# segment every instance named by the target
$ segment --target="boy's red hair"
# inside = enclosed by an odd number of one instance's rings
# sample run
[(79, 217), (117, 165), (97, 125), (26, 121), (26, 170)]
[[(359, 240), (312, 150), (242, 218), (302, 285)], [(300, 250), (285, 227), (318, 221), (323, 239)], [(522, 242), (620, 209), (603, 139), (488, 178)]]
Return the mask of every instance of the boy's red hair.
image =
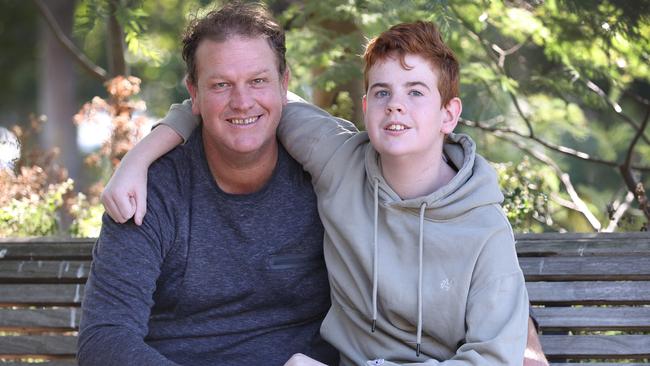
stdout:
[(453, 98), (459, 96), (459, 64), (454, 53), (444, 42), (436, 26), (432, 22), (417, 21), (413, 23), (405, 23), (397, 24), (370, 41), (367, 46), (364, 55), (364, 80), (365, 90), (368, 90), (368, 74), (370, 69), (375, 63), (395, 54), (399, 57), (402, 67), (407, 70), (411, 68), (405, 62), (405, 54), (416, 54), (430, 62), (433, 69), (438, 72), (438, 89), (441, 96), (441, 105), (445, 105)]

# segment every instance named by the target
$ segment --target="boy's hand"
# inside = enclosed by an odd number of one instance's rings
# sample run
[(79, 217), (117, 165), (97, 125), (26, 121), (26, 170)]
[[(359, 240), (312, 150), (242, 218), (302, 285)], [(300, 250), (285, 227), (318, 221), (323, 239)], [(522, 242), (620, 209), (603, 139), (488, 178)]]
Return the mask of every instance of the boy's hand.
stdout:
[(147, 179), (147, 167), (144, 168), (136, 166), (138, 164), (127, 162), (124, 159), (109, 181), (101, 195), (101, 201), (110, 217), (115, 221), (119, 223), (124, 223), (132, 217), (137, 225), (141, 225), (146, 211)]
[(303, 354), (297, 353), (292, 356), (284, 365), (285, 366), (328, 366), (307, 356)]

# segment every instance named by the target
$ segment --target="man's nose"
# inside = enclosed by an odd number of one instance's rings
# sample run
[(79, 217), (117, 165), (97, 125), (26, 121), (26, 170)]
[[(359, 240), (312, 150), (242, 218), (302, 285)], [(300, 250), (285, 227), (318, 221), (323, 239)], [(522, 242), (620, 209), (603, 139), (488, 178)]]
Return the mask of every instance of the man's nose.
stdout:
[(230, 105), (232, 109), (237, 110), (247, 110), (253, 107), (254, 104), (254, 100), (249, 90), (242, 86), (235, 86), (232, 91), (230, 101)]

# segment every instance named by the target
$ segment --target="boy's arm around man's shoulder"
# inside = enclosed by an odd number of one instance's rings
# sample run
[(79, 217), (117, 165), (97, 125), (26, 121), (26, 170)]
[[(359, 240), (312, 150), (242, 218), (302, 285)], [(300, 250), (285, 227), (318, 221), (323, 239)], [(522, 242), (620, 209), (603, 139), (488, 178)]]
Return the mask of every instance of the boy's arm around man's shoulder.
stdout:
[(281, 120), (278, 129), (278, 138), (287, 151), (301, 164), (306, 171), (312, 175), (313, 181), (317, 182), (323, 170), (329, 161), (337, 152), (342, 145), (352, 137), (359, 133), (358, 129), (349, 121), (335, 117), (314, 105), (306, 102), (293, 94), (289, 93), (289, 102), (284, 108)]
[[(93, 261), (82, 304), (82, 309), (77, 358), (80, 365), (124, 365), (128, 364), (151, 365), (177, 365), (145, 343), (144, 339), (148, 332), (149, 316), (154, 305), (153, 298), (165, 254), (169, 249), (174, 237), (174, 225), (169, 218), (170, 205), (152, 203), (169, 193), (154, 189), (149, 192), (149, 211), (140, 227), (131, 222), (119, 225), (104, 214), (101, 234), (93, 250)], [(164, 188), (173, 186), (160, 184)]]

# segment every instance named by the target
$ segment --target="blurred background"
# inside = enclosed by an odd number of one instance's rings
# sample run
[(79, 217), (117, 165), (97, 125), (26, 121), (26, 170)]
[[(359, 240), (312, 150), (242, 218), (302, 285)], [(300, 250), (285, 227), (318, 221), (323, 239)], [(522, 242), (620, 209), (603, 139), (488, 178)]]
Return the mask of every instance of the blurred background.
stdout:
[[(457, 131), (469, 134), (476, 140), (480, 151), (497, 168), (505, 198), (504, 207), (516, 232), (569, 231), (575, 232), (648, 230), (650, 211), (646, 190), (650, 181), (650, 0), (406, 1), (304, 1), (280, 0), (265, 2), (287, 31), (287, 56), (292, 72), (291, 90), (336, 115), (349, 119), (362, 128), (361, 99), (363, 92), (361, 55), (366, 41), (395, 23), (422, 19), (436, 22), (461, 61), (461, 96), (464, 105), (463, 120)], [(220, 6), (221, 2), (193, 0), (0, 0), (0, 121), (0, 237), (48, 235), (98, 236), (102, 210), (97, 197), (121, 157), (165, 114), (170, 105), (189, 97), (183, 85), (184, 65), (180, 55), (180, 39), (188, 20)]]

